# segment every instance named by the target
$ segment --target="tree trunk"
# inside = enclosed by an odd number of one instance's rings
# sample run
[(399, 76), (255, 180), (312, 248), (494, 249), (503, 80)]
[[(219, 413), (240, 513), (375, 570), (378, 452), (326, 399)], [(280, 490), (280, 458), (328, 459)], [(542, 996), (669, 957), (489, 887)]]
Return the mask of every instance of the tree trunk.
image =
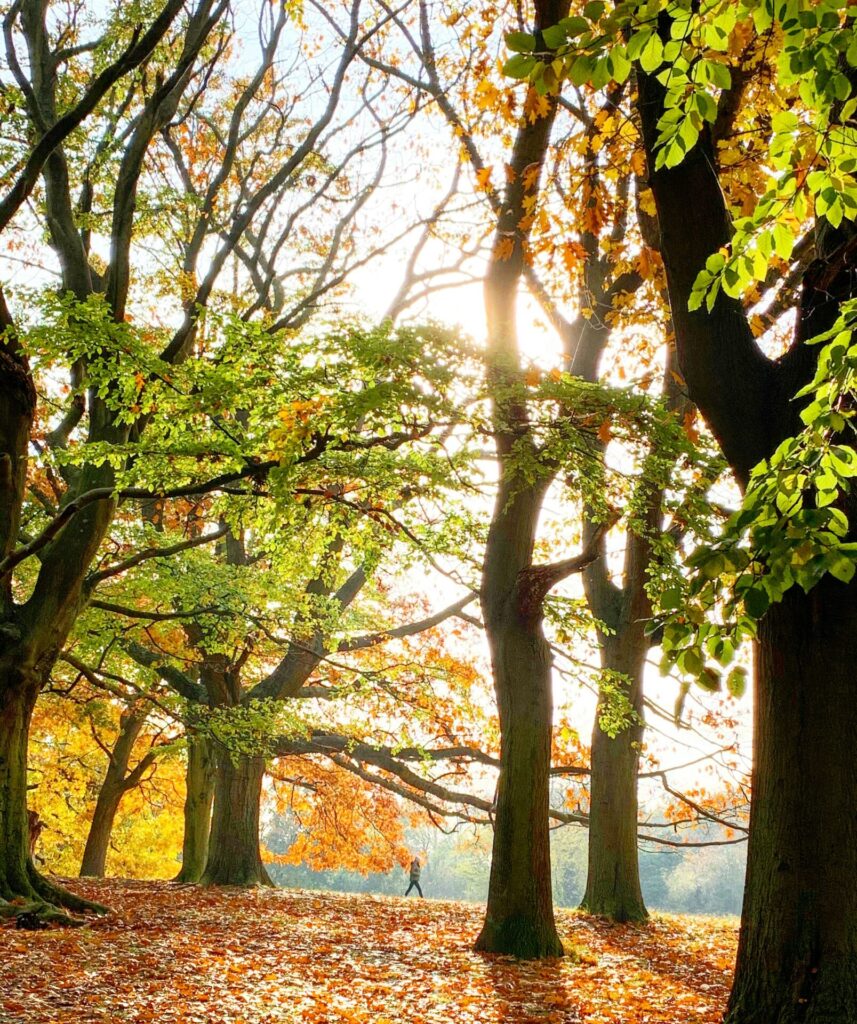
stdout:
[(188, 738), (187, 752), (186, 793), (184, 805), (184, 831), (182, 853), (182, 867), (176, 878), (176, 882), (199, 883), (205, 869), (208, 853), (215, 779), (215, 763), (210, 741), (200, 735), (190, 734)]
[(22, 683), (20, 669), (7, 667), (21, 663), (18, 656), (7, 656), (0, 661), (0, 918), (17, 915), (24, 912), (37, 912), (43, 919), (68, 924), (78, 923), (54, 908), (62, 906), (74, 911), (106, 911), (104, 907), (77, 897), (42, 877), (35, 869), (29, 855), (29, 819), (26, 800), (27, 786), (27, 754), (29, 727), (40, 686), (36, 682)]
[(756, 654), (755, 759), (747, 876), (736, 975), (726, 1020), (730, 1024), (854, 1024), (857, 1020), (857, 828), (853, 802), (857, 787), (855, 668), (857, 661), (857, 588), (827, 579), (808, 595), (793, 590), (764, 616)]
[(262, 780), (265, 772), (265, 762), (263, 757), (237, 756), (234, 762), (225, 748), (220, 748), (217, 753), (217, 762), (212, 820), (207, 862), (200, 884), (242, 886), (273, 885), (261, 860), (259, 845), (259, 816)]
[[(542, 630), (542, 605), (549, 586), (536, 593), (528, 590), (539, 513), (552, 471), (539, 465), (540, 453), (529, 422), (517, 335), (517, 294), (523, 272), (532, 217), (524, 217), (528, 195), (536, 196), (541, 167), (548, 151), (556, 109), (555, 98), (549, 98), (546, 115), (531, 122), (523, 118), (517, 131), (502, 201), (498, 206), (494, 250), (485, 278), (484, 293), (487, 330), (486, 371), (500, 470), (497, 498), (484, 554), (481, 599), (491, 657), (501, 736), (501, 747), (491, 869), (485, 920), (475, 947), (478, 951), (534, 958), (563, 955), (554, 919), (551, 884), (549, 828), (549, 777), (552, 729), (551, 655)], [(537, 32), (568, 15), (568, 0), (547, 0), (535, 6)], [(518, 459), (531, 460), (524, 473), (515, 467)]]
[[(600, 726), (601, 713), (611, 696), (602, 689), (592, 735), (589, 842), (587, 884), (581, 907), (590, 913), (607, 917), (619, 922), (644, 920), (647, 916), (640, 883), (637, 836), (638, 801), (637, 778), (640, 745), (643, 733), (642, 720), (630, 724), (612, 738)], [(644, 639), (636, 644), (625, 644), (626, 635), (616, 635), (604, 639), (601, 656), (604, 667), (623, 673), (631, 681), (623, 693), (637, 715), (642, 716), (642, 677), (647, 645)]]
[[(619, 921), (643, 920), (648, 916), (641, 890), (637, 838), (639, 753), (644, 731), (643, 712), (643, 679), (649, 644), (644, 627), (652, 612), (646, 589), (647, 571), (651, 556), (651, 545), (647, 535), (629, 532), (626, 538), (623, 584), (620, 588), (609, 577), (603, 553), (584, 573), (584, 585), (588, 603), (595, 616), (609, 627), (609, 632), (599, 633), (601, 668), (611, 673), (611, 686), (620, 685), (619, 699), (626, 698), (633, 720), (612, 738), (601, 728), (601, 718), (612, 695), (602, 686), (592, 735), (590, 791), (590, 814), (587, 883), (581, 909)], [(661, 493), (655, 490), (646, 497), (646, 531), (660, 528)]]
[(83, 877), (94, 877), (101, 878), (105, 875), (107, 855), (114, 822), (124, 790), (112, 780), (105, 779), (99, 792), (82, 859), (79, 875)]
[(104, 877), (110, 840), (116, 815), (124, 793), (138, 782), (142, 770), (129, 774), (128, 770), (134, 746), (149, 713), (127, 708), (120, 717), (120, 729), (109, 757), (108, 766), (97, 799), (79, 873), (81, 877)]
[(520, 570), (529, 567), (535, 527), (543, 491), (541, 486), (530, 487), (510, 499), (514, 486), (507, 482), (499, 489), (496, 509), (486, 547), (482, 600), (500, 722), (501, 752), (490, 879), (485, 921), (475, 947), (479, 951), (535, 958), (562, 955), (563, 950), (554, 919), (551, 885), (549, 817), (549, 780), (552, 726), (551, 655), (541, 627), (541, 601), (536, 609), (528, 608), (520, 590)]
[(18, 687), (4, 686), (0, 691), (0, 901), (18, 898), (35, 899), (36, 894), (31, 884), (28, 850), (29, 842), (29, 826), (26, 801), (27, 785), (27, 748), (29, 725), (35, 702), (35, 695)]
[[(762, 619), (756, 650), (753, 788), (744, 904), (735, 979), (726, 1019), (731, 1024), (857, 1024), (857, 827), (852, 800), (857, 789), (855, 670), (857, 659), (857, 586), (826, 578), (806, 596), (795, 588)], [(794, 392), (812, 376), (818, 349), (803, 342), (831, 326), (842, 300), (857, 293), (852, 255), (843, 242), (855, 230), (850, 221), (843, 222), (841, 234), (824, 228), (816, 233), (818, 258), (805, 273), (793, 347), (779, 361), (767, 361), (755, 343), (741, 303), (719, 294), (711, 312), (687, 312), (690, 289), (707, 256), (729, 241), (732, 228), (716, 173), (716, 157), (709, 133), (703, 130), (699, 142), (678, 167), (649, 174), (659, 218), (680, 363), (692, 399), (698, 404), (739, 481), (745, 485), (752, 467), (801, 426)], [(656, 78), (640, 75), (638, 105), (648, 157), (652, 162), (658, 121), (663, 109), (663, 89)], [(853, 527), (854, 507), (846, 509)]]
[(549, 826), (549, 776), (552, 721), (551, 666), (546, 641), (509, 620), (490, 641), (502, 739), (501, 767), (499, 772), (491, 868), (486, 918), (475, 947), (479, 951), (514, 955), (525, 959), (562, 955), (563, 949), (555, 924), (552, 901)]

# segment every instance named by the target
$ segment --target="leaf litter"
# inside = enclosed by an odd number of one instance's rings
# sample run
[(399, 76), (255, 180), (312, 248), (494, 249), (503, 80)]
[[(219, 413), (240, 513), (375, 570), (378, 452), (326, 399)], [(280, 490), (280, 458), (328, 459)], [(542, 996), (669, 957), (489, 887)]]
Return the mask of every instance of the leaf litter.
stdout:
[(215, 890), (157, 882), (72, 880), (72, 888), (115, 909), (81, 929), (28, 932), (0, 928), (0, 1023), (5, 1024), (295, 1024), (677, 1024), (713, 1024), (721, 1020), (732, 976), (737, 926), (735, 919), (656, 915), (645, 925), (615, 925), (571, 911), (558, 911), (559, 927), (571, 954), (559, 960), (524, 962), (475, 954), (471, 947), (480, 927), (483, 907), (477, 904), (301, 890)]

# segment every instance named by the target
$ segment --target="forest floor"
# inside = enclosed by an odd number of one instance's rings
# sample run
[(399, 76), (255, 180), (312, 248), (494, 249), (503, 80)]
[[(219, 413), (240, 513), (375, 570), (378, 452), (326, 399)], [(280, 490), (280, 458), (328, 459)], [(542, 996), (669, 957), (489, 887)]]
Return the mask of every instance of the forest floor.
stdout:
[(118, 1024), (124, 1022), (179, 1024), (569, 1024), (712, 1024), (720, 1020), (729, 986), (736, 941), (736, 919), (657, 915), (645, 926), (616, 926), (572, 912), (559, 911), (560, 929), (573, 954), (558, 960), (528, 963), (474, 954), (470, 948), (481, 924), (482, 907), (474, 904), (296, 890), (212, 891), (157, 882), (74, 882), (69, 887), (113, 907), (115, 911), (83, 928), (28, 932), (5, 925), (0, 931), (0, 1023), (14, 1024)]

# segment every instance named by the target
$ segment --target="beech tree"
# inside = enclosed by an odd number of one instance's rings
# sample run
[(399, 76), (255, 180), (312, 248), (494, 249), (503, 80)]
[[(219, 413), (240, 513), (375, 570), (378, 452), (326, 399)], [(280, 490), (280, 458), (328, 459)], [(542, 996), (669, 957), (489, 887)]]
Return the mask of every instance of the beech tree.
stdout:
[[(726, 1019), (732, 1022), (828, 1022), (857, 1020), (854, 872), (857, 862), (854, 828), (841, 809), (839, 794), (853, 791), (857, 780), (850, 738), (855, 728), (852, 673), (854, 608), (851, 472), (853, 452), (847, 442), (847, 394), (836, 375), (850, 343), (855, 204), (853, 99), (854, 14), (836, 3), (740, 4), (621, 4), (609, 12), (603, 4), (589, 5), (583, 18), (561, 25), (550, 42), (559, 49), (562, 72), (601, 82), (627, 77), (636, 62), (638, 112), (658, 218), (681, 372), (746, 494), (743, 507), (727, 525), (725, 544), (700, 553), (701, 574), (687, 595), (691, 618), (668, 596), (670, 648), (680, 666), (693, 675), (716, 670), (706, 663), (711, 656), (729, 662), (735, 639), (755, 639), (755, 755), (747, 879), (736, 975)], [(746, 121), (773, 155), (773, 174), (744, 217), (734, 218), (727, 204), (729, 169), (720, 161), (712, 127), (724, 109), (751, 101), (753, 74), (732, 77), (720, 56), (738, 39), (758, 41), (749, 64), (773, 77), (786, 100), (772, 118), (747, 108)], [(797, 274), (800, 297), (793, 339), (777, 359), (761, 350), (741, 300), (753, 281), (765, 279), (771, 260), (789, 261), (810, 203), (815, 213), (815, 258)], [(727, 599), (729, 614), (719, 630), (707, 621), (715, 593)], [(728, 577), (713, 583), (709, 574), (719, 564)], [(836, 336), (839, 348), (809, 344)], [(800, 390), (816, 404), (793, 401)]]
[[(437, 111), (452, 132), (481, 201), (486, 233), (494, 232), (493, 247), (482, 254), (488, 265), (486, 284), (508, 315), (521, 319), (525, 286), (559, 337), (565, 371), (595, 384), (615, 326), (650, 335), (653, 321), (668, 336), (670, 326), (664, 319), (662, 270), (653, 237), (654, 210), (647, 200), (641, 210), (638, 155), (631, 161), (636, 138), (624, 128), (628, 99), (621, 86), (606, 95), (546, 97), (531, 88), (519, 96), (491, 68), (499, 18), (524, 27), (525, 9), (489, 3), (467, 12), (421, 4), (396, 18), (404, 50), (393, 59), (383, 51), (361, 54), (371, 66), (381, 69)], [(603, 668), (602, 700), (593, 731), (590, 815), (592, 882), (585, 901), (593, 910), (623, 919), (645, 916), (638, 878), (636, 777), (643, 709), (642, 672), (651, 641), (644, 633), (649, 610), (647, 587), (653, 539), (661, 528), (661, 488), (654, 479), (641, 479), (633, 494), (622, 497), (633, 511), (621, 528), (628, 549), (622, 587), (606, 569), (603, 531), (590, 521), (599, 519), (599, 502), (584, 503), (584, 529), (589, 540), (597, 531), (592, 564), (582, 572), (593, 619), (606, 625), (598, 640)], [(606, 403), (598, 420), (599, 436), (586, 442), (592, 462), (583, 476), (600, 476), (612, 418)], [(534, 492), (551, 486), (563, 473), (548, 467), (533, 492), (534, 508), (540, 510), (544, 499)], [(519, 355), (521, 377), (530, 385), (543, 374)], [(610, 707), (622, 704), (621, 726), (613, 713), (609, 736), (601, 726), (611, 718)], [(567, 496), (579, 503), (582, 490), (576, 483), (567, 488)], [(455, 46), (447, 46), (445, 24), (454, 26)], [(489, 302), (489, 332), (497, 327), (496, 311)], [(524, 847), (533, 831), (528, 828), (513, 841)], [(522, 470), (528, 481), (541, 473), (528, 464)], [(507, 186), (496, 185), (500, 160)], [(674, 367), (664, 377), (675, 393)], [(453, 236), (450, 212), (445, 224), (450, 243)], [(563, 618), (553, 610), (553, 627)], [(519, 481), (515, 488), (523, 492), (529, 485)], [(657, 352), (640, 357), (649, 364)], [(502, 561), (503, 543), (494, 552)]]
[(141, 783), (149, 770), (154, 766), (157, 753), (156, 745), (153, 741), (146, 752), (136, 760), (136, 764), (131, 765), (133, 749), (148, 716), (148, 709), (129, 707), (120, 715), (118, 736), (111, 747), (102, 747), (108, 759), (107, 767), (99, 789), (80, 868), (80, 876), (104, 877), (110, 838), (115, 817), (124, 794)]
[[(209, 493), (264, 474), (279, 463), (256, 450), (254, 436), (243, 450), (231, 439), (219, 452), (189, 452), (185, 439), (161, 434), (176, 461), (153, 467), (139, 441), (159, 423), (158, 393), (179, 387), (172, 375), (182, 365), (193, 375), (198, 364), (187, 357), (205, 350), (201, 311), (218, 300), (217, 284), (249, 248), (264, 271), (261, 302), (241, 308), (248, 320), (265, 309), (269, 330), (290, 327), (342, 278), (324, 259), (294, 277), (298, 289), (311, 285), (298, 299), (293, 318), (277, 318), (274, 258), (308, 204), (279, 217), (282, 200), (312, 164), (306, 185), (312, 190), (323, 144), (335, 137), (335, 118), (347, 72), (361, 43), (384, 23), (355, 3), (348, 7), (343, 39), (334, 39), (329, 81), (321, 83), (309, 64), (305, 64), (307, 118), (265, 93), (279, 77), (270, 71), (285, 40), (289, 9), (261, 7), (257, 68), (249, 78), (216, 74), (234, 36), (227, 0), (170, 5), (147, 32), (121, 15), (105, 10), (96, 42), (82, 41), (76, 13), (48, 17), (47, 3), (14, 3), (8, 13), (6, 43), (21, 139), (49, 140), (13, 157), (24, 169), (25, 185), (12, 184), (10, 216), (38, 186), (38, 205), (32, 209), (59, 264), (60, 289), (39, 306), (13, 296), (1, 304), (3, 377), (0, 393), (3, 458), (7, 464), (0, 511), (4, 618), (0, 696), (0, 896), (3, 913), (18, 913), (21, 906), (55, 917), (57, 904), (80, 910), (89, 905), (41, 878), (27, 858), (26, 737), (35, 701), (80, 611), (92, 597), (90, 570), (120, 502)], [(135, 291), (136, 282), (150, 278), (139, 245), (165, 241), (163, 210), (184, 216), (179, 265), (161, 292), (172, 314), (162, 319)], [(190, 193), (178, 205), (170, 188), (156, 196), (153, 184), (194, 111), (208, 103), (226, 116), (209, 124), (209, 144), (175, 158)], [(51, 485), (47, 500), (21, 535), (31, 450), (37, 451)], [(68, 375), (68, 395), (57, 419), (53, 380), (33, 374), (33, 362)], [(281, 141), (284, 124), (295, 131), (290, 145), (262, 154), (256, 144), (265, 133)], [(200, 411), (204, 395), (188, 377), (190, 404)], [(146, 73), (120, 80), (123, 74), (147, 60)], [(86, 117), (86, 141), (72, 134)], [(106, 59), (113, 70), (105, 77), (95, 74)]]

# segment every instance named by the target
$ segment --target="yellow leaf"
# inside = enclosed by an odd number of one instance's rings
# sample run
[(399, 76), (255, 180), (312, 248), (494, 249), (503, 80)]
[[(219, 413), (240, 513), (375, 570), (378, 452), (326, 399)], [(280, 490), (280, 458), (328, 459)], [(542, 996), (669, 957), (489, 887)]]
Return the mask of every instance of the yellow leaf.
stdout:
[(647, 169), (645, 154), (642, 149), (638, 149), (633, 152), (630, 161), (631, 169), (634, 174), (640, 176), (645, 176)]
[(489, 167), (482, 167), (476, 171), (477, 186), (479, 190), (487, 192), (492, 190), (491, 180), (492, 174), (492, 169)]
[(504, 261), (510, 258), (514, 250), (514, 242), (513, 238), (507, 236), (498, 239), (495, 243), (492, 256), (495, 261)]
[(533, 124), (540, 119), (547, 116), (550, 110), (550, 103), (547, 96), (541, 96), (532, 87), (528, 91), (524, 104), (524, 112), (527, 119)]

